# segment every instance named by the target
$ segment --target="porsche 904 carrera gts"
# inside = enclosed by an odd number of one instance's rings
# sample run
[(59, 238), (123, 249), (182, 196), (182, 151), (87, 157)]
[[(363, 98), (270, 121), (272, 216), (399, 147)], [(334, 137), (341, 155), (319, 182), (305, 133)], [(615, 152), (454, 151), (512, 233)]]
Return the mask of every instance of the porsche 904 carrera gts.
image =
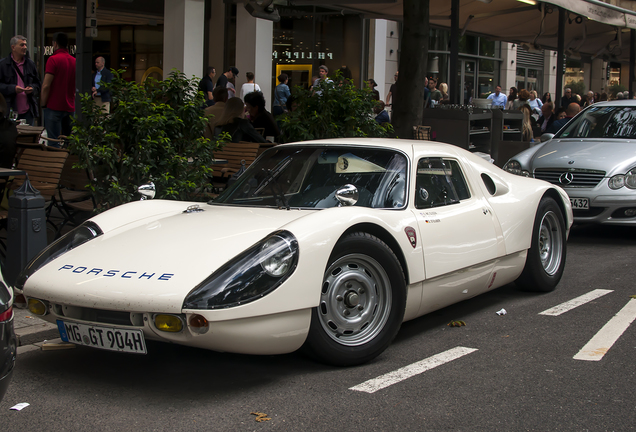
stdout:
[(566, 243), (572, 221), (571, 201), (561, 188), (543, 181), (511, 174), (456, 146), (424, 141), (365, 139), (338, 139), (279, 145), (267, 151), (213, 202), (201, 203), (157, 200), (129, 203), (99, 214), (67, 234), (35, 257), (18, 278), (15, 289), (26, 296), (31, 312), (58, 326), (62, 339), (77, 344), (132, 353), (146, 353), (146, 340), (157, 340), (227, 352), (271, 355), (303, 350), (320, 361), (337, 365), (353, 365), (369, 361), (386, 350), (403, 322), (512, 282), (528, 290), (552, 291), (562, 276), (566, 259)]

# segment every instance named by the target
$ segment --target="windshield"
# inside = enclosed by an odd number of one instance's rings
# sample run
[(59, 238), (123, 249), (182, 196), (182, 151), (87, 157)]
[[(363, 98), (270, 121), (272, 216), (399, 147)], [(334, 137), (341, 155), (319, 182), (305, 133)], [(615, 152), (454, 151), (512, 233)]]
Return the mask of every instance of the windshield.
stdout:
[(597, 107), (593, 106), (586, 110), (566, 125), (556, 137), (559, 138), (609, 138), (632, 139), (636, 138), (636, 107), (614, 106), (609, 106)]
[(403, 154), (393, 150), (347, 147), (274, 147), (266, 152), (234, 183), (211, 203), (271, 207), (328, 208), (340, 206), (335, 192), (346, 185), (354, 185), (358, 192), (358, 200), (354, 206), (377, 208), (402, 208), (406, 202), (406, 182), (407, 159)]

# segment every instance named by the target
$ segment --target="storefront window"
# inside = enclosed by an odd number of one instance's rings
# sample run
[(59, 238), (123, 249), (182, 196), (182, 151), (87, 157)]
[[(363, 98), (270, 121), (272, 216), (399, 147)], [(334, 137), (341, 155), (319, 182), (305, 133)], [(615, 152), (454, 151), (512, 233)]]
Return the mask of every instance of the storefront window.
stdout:
[(334, 77), (338, 69), (343, 70), (343, 75), (354, 79), (354, 83), (359, 84), (360, 68), (360, 60), (362, 48), (360, 38), (354, 37), (362, 27), (362, 20), (356, 15), (345, 15), (331, 10), (314, 7), (299, 7), (279, 10), (281, 14), (281, 21), (274, 24), (274, 34), (272, 59), (274, 77), (285, 72), (290, 78), (288, 84), (291, 88), (298, 86), (308, 88), (318, 76), (318, 67), (325, 64), (329, 69), (329, 76)]
[(572, 89), (572, 93), (578, 94), (582, 94), (583, 91), (585, 91), (584, 78), (584, 72), (582, 63), (580, 60), (570, 59), (566, 59), (566, 68), (564, 76), (564, 87), (568, 87)]
[(618, 63), (612, 62), (608, 64), (609, 76), (608, 80), (609, 84), (609, 86), (618, 85), (620, 84), (621, 67), (620, 63)]
[(470, 35), (464, 35), (459, 38), (459, 53), (468, 54), (479, 55), (479, 37)]
[(479, 51), (479, 55), (485, 57), (499, 57), (498, 47), (501, 45), (494, 41), (484, 38), (480, 38), (479, 41), (480, 48)]
[(478, 92), (477, 96), (480, 98), (486, 98), (494, 91), (494, 87), (498, 84), (498, 69), (494, 60), (480, 59), (479, 62), (478, 87)]

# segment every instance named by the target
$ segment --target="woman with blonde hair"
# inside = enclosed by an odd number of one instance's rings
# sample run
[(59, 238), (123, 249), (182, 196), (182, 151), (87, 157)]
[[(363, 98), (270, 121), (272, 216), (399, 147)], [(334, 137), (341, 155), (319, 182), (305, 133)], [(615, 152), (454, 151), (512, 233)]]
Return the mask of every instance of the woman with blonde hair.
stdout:
[(529, 105), (523, 103), (519, 108), (523, 115), (522, 128), (522, 141), (529, 142), (533, 140), (534, 133), (533, 132), (533, 125), (532, 110)]
[(216, 124), (215, 133), (217, 137), (223, 132), (228, 133), (231, 137), (231, 142), (237, 143), (241, 141), (265, 143), (265, 138), (259, 133), (254, 128), (250, 122), (245, 116), (245, 106), (243, 102), (240, 98), (235, 97), (228, 100), (225, 105), (223, 113)]
[(449, 100), (448, 89), (448, 85), (445, 83), (440, 83), (439, 85), (439, 89), (442, 95), (441, 101), (448, 100)]

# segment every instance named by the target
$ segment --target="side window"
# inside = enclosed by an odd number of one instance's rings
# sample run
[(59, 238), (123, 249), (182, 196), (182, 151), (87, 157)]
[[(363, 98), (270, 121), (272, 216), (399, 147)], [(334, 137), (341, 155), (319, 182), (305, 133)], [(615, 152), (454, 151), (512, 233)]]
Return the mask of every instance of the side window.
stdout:
[(454, 204), (471, 197), (463, 174), (456, 160), (437, 158), (423, 158), (418, 161), (416, 180), (416, 193), (415, 204), (416, 208), (430, 208), (444, 206)]

